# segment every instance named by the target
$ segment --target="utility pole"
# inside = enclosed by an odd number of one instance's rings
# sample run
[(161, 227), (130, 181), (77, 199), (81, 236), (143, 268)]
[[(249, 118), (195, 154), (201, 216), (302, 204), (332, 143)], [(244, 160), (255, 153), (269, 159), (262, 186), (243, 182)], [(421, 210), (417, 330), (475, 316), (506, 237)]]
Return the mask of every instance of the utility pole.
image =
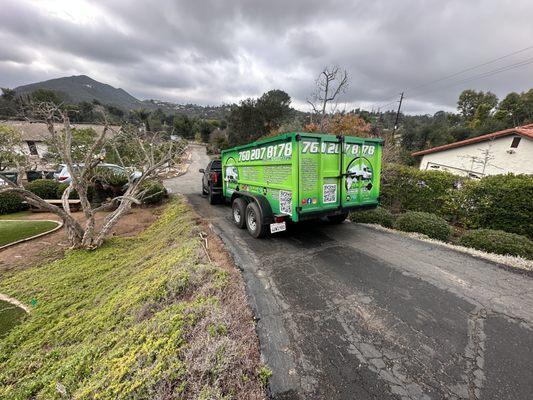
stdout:
[(400, 96), (399, 104), (396, 116), (395, 123), (393, 131), (393, 138), (397, 129), (399, 121), (400, 112), (404, 96), (404, 92), (402, 92)]

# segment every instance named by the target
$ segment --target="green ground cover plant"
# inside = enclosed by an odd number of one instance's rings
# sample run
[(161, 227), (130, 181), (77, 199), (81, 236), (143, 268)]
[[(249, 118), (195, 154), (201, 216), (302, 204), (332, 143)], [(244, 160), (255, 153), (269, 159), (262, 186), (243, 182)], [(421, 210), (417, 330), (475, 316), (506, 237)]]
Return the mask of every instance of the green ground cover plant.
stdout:
[(32, 312), (0, 342), (0, 398), (73, 399), (138, 399), (151, 398), (264, 399), (261, 367), (252, 317), (237, 272), (208, 263), (201, 242), (200, 231), (189, 208), (179, 200), (173, 200), (156, 222), (142, 234), (127, 238), (112, 237), (99, 250), (71, 250), (61, 259), (49, 264), (10, 273), (0, 281), (0, 292), (32, 305)]
[(0, 220), (0, 246), (2, 246), (49, 231), (57, 227), (58, 223), (51, 221), (25, 220), (12, 221), (6, 220)]

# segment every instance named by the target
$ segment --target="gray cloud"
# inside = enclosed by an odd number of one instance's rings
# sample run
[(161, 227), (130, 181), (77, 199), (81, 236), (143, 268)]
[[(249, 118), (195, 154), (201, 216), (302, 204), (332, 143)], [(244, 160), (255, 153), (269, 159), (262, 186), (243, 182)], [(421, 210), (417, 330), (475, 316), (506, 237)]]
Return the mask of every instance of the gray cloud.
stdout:
[(532, 45), (533, 27), (530, 21), (533, 5), (529, 0), (501, 1), (496, 0), (448, 1), (407, 0), (403, 2), (334, 0), (207, 1), (163, 0), (150, 4), (141, 0), (89, 1), (46, 1), (4, 0), (0, 14), (0, 86), (13, 87), (34, 81), (75, 74), (84, 74), (129, 91), (137, 97), (209, 104), (231, 102), (275, 88), (286, 89), (297, 106), (304, 107), (306, 98), (312, 91), (314, 80), (323, 66), (336, 63), (347, 69), (351, 77), (350, 87), (343, 99), (347, 107), (377, 107), (393, 101), (400, 91), (406, 91), (405, 109), (409, 112), (434, 112), (440, 109), (454, 109), (458, 94), (465, 88), (493, 91), (501, 97), (511, 91), (524, 91), (532, 86), (533, 64), (477, 80), (460, 83), (473, 75), (533, 57), (533, 49), (457, 77), (425, 86), (420, 85), (505, 54)]

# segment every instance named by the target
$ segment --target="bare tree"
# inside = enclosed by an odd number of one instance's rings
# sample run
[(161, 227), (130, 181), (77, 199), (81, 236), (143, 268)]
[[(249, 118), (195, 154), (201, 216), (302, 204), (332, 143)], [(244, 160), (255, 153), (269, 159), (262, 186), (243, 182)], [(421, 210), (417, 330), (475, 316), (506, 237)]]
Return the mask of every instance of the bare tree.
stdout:
[[(133, 204), (140, 204), (147, 193), (143, 185), (148, 179), (156, 178), (163, 169), (178, 161), (185, 148), (185, 144), (163, 140), (161, 133), (139, 132), (134, 129), (126, 129), (119, 131), (109, 125), (105, 113), (100, 109), (103, 120), (104, 128), (87, 151), (82, 164), (72, 158), (72, 130), (67, 112), (57, 105), (50, 103), (40, 103), (33, 108), (33, 116), (40, 117), (46, 124), (51, 137), (50, 141), (57, 151), (66, 167), (72, 179), (62, 196), (62, 207), (53, 205), (26, 189), (20, 182), (14, 183), (7, 180), (8, 186), (0, 187), (0, 192), (14, 192), (25, 198), (29, 204), (56, 214), (63, 220), (67, 235), (72, 247), (95, 248), (101, 246), (106, 237), (119, 220), (130, 210)], [(98, 206), (93, 206), (89, 200), (89, 190), (98, 175), (98, 166), (105, 160), (106, 148), (112, 148), (123, 167), (129, 172), (127, 188), (123, 194), (114, 197)], [(69, 197), (72, 191), (77, 191), (85, 221), (81, 222), (72, 216), (69, 205)], [(96, 214), (103, 210), (111, 211), (104, 219), (99, 229), (96, 228)], [(56, 129), (57, 123), (61, 124), (62, 129)], [(134, 174), (133, 169), (140, 173)]]
[(349, 83), (349, 77), (347, 71), (337, 66), (331, 66), (323, 68), (316, 81), (316, 87), (314, 92), (307, 101), (311, 106), (319, 121), (319, 126), (322, 131), (325, 121), (328, 111), (332, 113), (336, 111), (338, 104), (338, 97), (347, 90)]

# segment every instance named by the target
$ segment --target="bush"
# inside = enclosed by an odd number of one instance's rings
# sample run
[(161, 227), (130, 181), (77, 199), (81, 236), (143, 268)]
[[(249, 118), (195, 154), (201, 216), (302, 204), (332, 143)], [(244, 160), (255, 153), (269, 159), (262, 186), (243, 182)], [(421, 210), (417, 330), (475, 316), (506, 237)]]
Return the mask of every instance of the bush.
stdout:
[(442, 218), (434, 214), (423, 212), (408, 211), (398, 217), (394, 225), (395, 228), (406, 232), (416, 232), (424, 234), (432, 238), (444, 241), (447, 241), (452, 233), (452, 227)]
[(14, 193), (0, 193), (0, 215), (8, 214), (20, 211), (27, 209), (27, 205), (23, 203), (23, 199), (18, 195)]
[(379, 207), (372, 210), (353, 211), (350, 215), (350, 220), (354, 222), (378, 224), (385, 227), (389, 228), (393, 228), (394, 219), (393, 215), (389, 211), (383, 208)]
[(460, 239), (459, 242), (462, 246), (470, 247), (492, 253), (502, 254), (507, 255), (520, 256), (524, 258), (533, 259), (533, 242), (526, 237), (512, 233), (505, 232), (500, 230), (484, 229), (479, 229), (466, 232)]
[[(62, 183), (58, 185), (58, 188), (56, 194), (58, 199), (61, 199), (64, 192), (69, 185), (68, 183)], [(72, 190), (69, 196), (69, 199), (80, 199), (76, 190)]]
[(380, 198), (383, 205), (394, 212), (398, 212), (407, 210), (433, 213), (443, 216), (443, 205), (445, 200), (460, 178), (447, 172), (437, 171), (421, 171), (416, 168), (395, 164), (384, 164), (382, 174), (381, 191)]
[(473, 228), (483, 228), (506, 231), (533, 238), (533, 176), (508, 174), (484, 177), (477, 182), (468, 183), (461, 191), (464, 198), (463, 203), (458, 203), (457, 216), (458, 221), (466, 227)]
[(36, 195), (43, 199), (58, 199), (57, 193), (58, 191), (59, 183), (54, 180), (38, 179), (33, 181), (26, 184), (25, 188)]
[(153, 180), (149, 180), (142, 183), (141, 187), (142, 199), (141, 199), (143, 204), (157, 204), (161, 202), (167, 193), (165, 188), (160, 182)]

